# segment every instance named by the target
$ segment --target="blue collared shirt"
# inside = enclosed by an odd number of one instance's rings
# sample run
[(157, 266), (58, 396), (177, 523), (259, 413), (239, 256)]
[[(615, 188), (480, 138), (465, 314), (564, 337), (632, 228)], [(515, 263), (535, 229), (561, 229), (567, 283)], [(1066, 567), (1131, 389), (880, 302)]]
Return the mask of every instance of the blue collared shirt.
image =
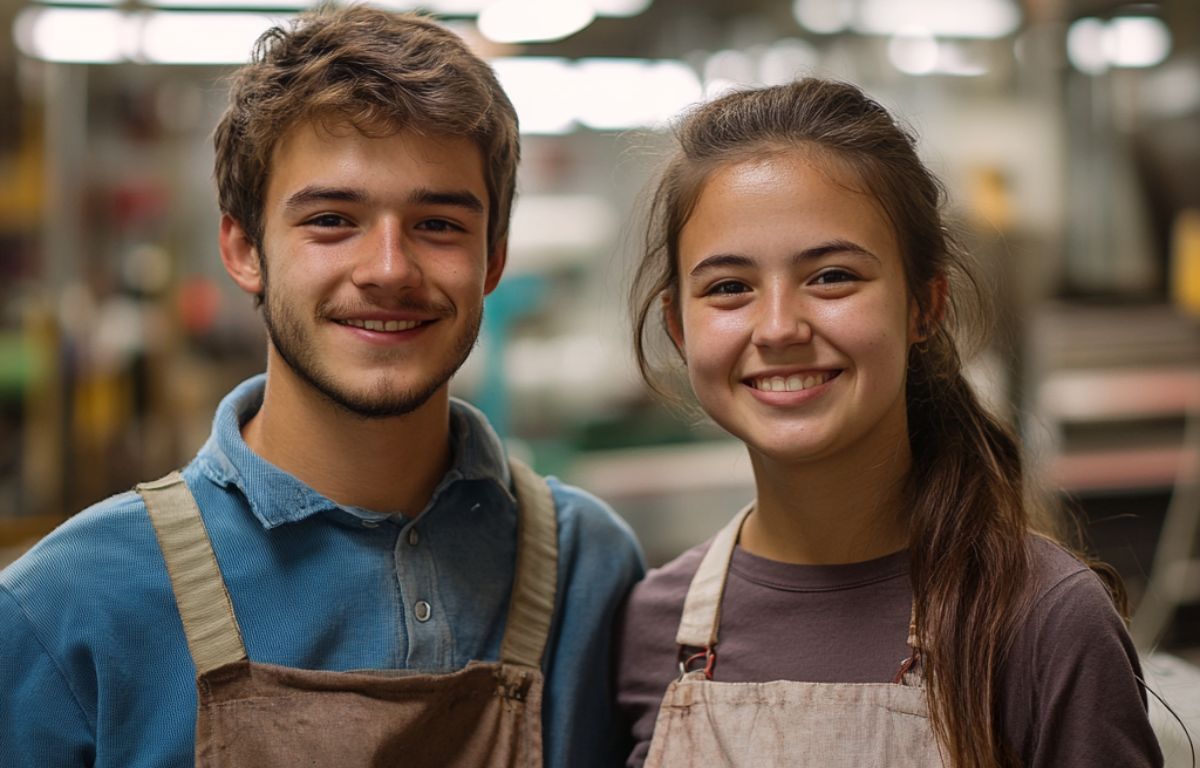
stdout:
[[(265, 380), (260, 376), (243, 383), (221, 402), (210, 439), (183, 472), (204, 518), (251, 660), (300, 668), (338, 670), (400, 668), (442, 672), (498, 657), (515, 563), (517, 512), (503, 446), (478, 410), (456, 400), (451, 405), (452, 466), (416, 519), (339, 506), (250, 451), (239, 428), (261, 405)], [(133, 492), (116, 495), (76, 515), (0, 574), (0, 766), (95, 766), (127, 768), (192, 765), (196, 706), (194, 670), (160, 550), (141, 499)], [(550, 478), (558, 519), (559, 550), (557, 606), (546, 655), (543, 717), (546, 766), (620, 765), (614, 736), (609, 647), (614, 614), (628, 589), (644, 572), (640, 552), (629, 528), (595, 497)], [(420, 600), (429, 604), (428, 619), (418, 622), (413, 608)]]

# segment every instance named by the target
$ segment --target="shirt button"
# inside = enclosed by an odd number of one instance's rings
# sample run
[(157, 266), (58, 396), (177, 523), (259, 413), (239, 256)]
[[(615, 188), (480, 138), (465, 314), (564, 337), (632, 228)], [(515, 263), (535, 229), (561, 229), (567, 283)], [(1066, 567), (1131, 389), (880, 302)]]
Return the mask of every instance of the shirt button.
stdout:
[(361, 525), (365, 528), (369, 528), (371, 529), (379, 527), (380, 522), (376, 520), (369, 520), (365, 519), (361, 521)]
[(420, 600), (415, 604), (414, 609), (415, 616), (418, 621), (423, 623), (429, 620), (431, 616), (431, 606), (426, 600)]
[(419, 542), (419, 536), (418, 531), (414, 528), (410, 528), (407, 534), (407, 541), (410, 546), (417, 546)]

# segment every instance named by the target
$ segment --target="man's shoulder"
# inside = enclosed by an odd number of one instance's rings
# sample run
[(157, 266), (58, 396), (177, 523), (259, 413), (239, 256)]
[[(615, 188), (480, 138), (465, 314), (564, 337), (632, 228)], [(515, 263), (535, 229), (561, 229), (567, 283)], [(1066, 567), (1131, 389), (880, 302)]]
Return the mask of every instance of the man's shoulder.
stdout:
[(641, 549), (631, 528), (607, 503), (581, 488), (565, 483), (552, 475), (546, 478), (555, 502), (561, 563), (573, 577), (582, 575), (599, 583), (608, 578), (622, 592), (644, 574), (644, 562)]
[(602, 542), (634, 549), (638, 548), (635, 536), (628, 524), (605, 502), (589, 492), (578, 487), (564, 482), (552, 475), (545, 478), (554, 499), (560, 531), (560, 539), (583, 536), (600, 538)]
[(128, 555), (132, 550), (127, 546), (131, 541), (144, 540), (144, 534), (152, 533), (142, 499), (135, 491), (127, 491), (107, 498), (68, 518), (0, 573), (0, 585), (11, 591), (18, 591), (50, 578), (76, 579), (85, 577), (97, 563)]

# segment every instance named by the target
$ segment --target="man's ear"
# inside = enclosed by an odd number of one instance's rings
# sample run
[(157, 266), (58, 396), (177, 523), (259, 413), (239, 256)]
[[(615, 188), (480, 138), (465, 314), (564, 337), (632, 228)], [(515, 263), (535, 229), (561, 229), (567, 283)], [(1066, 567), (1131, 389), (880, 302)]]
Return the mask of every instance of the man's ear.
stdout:
[(484, 295), (488, 295), (495, 289), (499, 282), (507, 262), (507, 239), (503, 238), (493, 246), (488, 256), (484, 288)]
[(922, 314), (920, 306), (914, 302), (910, 314), (908, 340), (910, 344), (919, 343), (929, 338), (933, 331), (943, 320), (948, 303), (949, 285), (947, 277), (943, 275), (939, 275), (930, 282), (928, 306), (927, 311)]
[(261, 295), (263, 287), (262, 266), (258, 250), (240, 223), (228, 214), (222, 214), (220, 224), (219, 245), (222, 261), (226, 270), (233, 280), (243, 291), (256, 296)]
[(661, 295), (661, 309), (663, 317), (663, 322), (670, 338), (680, 356), (686, 361), (686, 357), (684, 353), (684, 335), (678, 307), (671, 290), (666, 290)]

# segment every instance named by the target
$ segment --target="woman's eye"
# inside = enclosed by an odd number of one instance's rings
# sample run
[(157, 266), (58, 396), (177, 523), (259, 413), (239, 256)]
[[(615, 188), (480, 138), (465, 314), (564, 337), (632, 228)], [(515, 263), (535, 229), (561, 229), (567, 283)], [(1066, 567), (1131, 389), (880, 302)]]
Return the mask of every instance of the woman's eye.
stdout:
[(735, 295), (743, 293), (749, 290), (748, 286), (741, 282), (730, 280), (719, 282), (710, 287), (707, 291), (708, 295)]
[(850, 282), (858, 280), (857, 276), (847, 271), (839, 269), (829, 269), (817, 275), (813, 282), (820, 285)]

